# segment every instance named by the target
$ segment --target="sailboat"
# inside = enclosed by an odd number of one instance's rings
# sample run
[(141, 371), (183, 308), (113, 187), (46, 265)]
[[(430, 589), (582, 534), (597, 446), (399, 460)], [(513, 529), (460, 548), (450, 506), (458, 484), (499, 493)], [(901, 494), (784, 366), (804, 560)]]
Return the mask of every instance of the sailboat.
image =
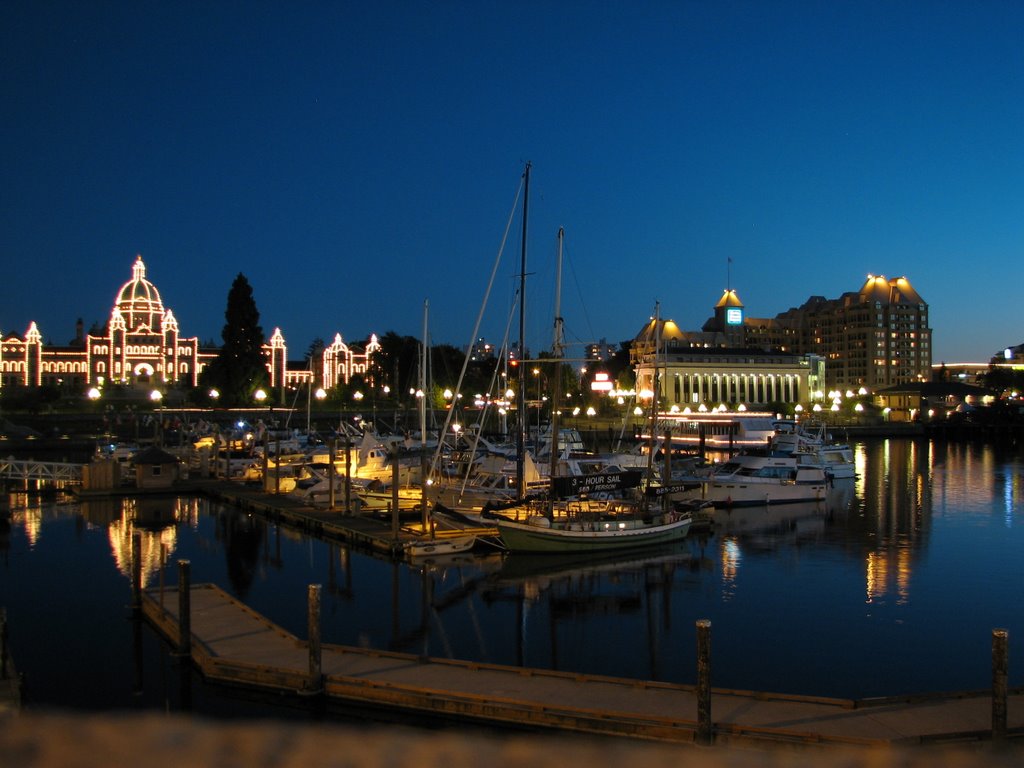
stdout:
[(419, 422), (421, 441), (421, 484), (420, 506), (422, 510), (422, 527), (425, 534), (423, 538), (406, 541), (403, 546), (406, 557), (417, 558), (465, 552), (475, 547), (477, 538), (475, 534), (461, 531), (438, 533), (429, 515), (426, 482), (427, 477), (426, 462), (427, 433), (426, 428), (426, 372), (429, 360), (427, 329), (428, 325), (428, 303), (424, 301), (423, 337), (421, 351), (420, 373)]
[[(603, 552), (672, 543), (685, 538), (692, 523), (692, 516), (686, 511), (679, 510), (665, 498), (660, 507), (654, 506), (645, 497), (639, 502), (623, 500), (593, 500), (584, 498), (562, 501), (556, 499), (559, 459), (559, 451), (551, 451), (550, 489), (546, 500), (526, 502), (519, 507), (494, 515), (503, 547), (513, 552), (564, 553)], [(561, 265), (564, 230), (560, 229), (558, 235), (558, 260), (556, 278), (554, 336), (552, 355), (556, 365), (552, 406), (552, 434), (557, 435), (561, 392), (560, 370), (563, 342), (560, 302)], [(652, 418), (656, 409), (657, 374), (652, 401)], [(651, 463), (648, 459), (647, 483), (651, 481)]]

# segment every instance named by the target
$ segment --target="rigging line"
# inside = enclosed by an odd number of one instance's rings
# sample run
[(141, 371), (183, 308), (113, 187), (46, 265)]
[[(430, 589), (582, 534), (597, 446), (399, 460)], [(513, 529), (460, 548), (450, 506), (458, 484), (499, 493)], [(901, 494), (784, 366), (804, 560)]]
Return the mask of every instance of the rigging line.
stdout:
[[(509, 232), (514, 220), (519, 198), (525, 186), (525, 175), (521, 179), (496, 256), (485, 294), (474, 327), (467, 350), (471, 351), (476, 340), (489, 297), (507, 240)], [(429, 476), (433, 478), (442, 450), (443, 444), (455, 410), (453, 397), (453, 406), (448, 410), (442, 430), (439, 436), (438, 445), (431, 463)], [(466, 353), (456, 387), (455, 392), (460, 392), (471, 355)]]
[[(293, 398), (291, 407), (286, 420), (284, 428), (289, 430), (290, 426), (290, 422), (293, 412), (294, 412), (301, 388), (302, 387), (297, 387)], [(307, 385), (307, 394), (310, 394), (313, 381), (313, 372), (314, 356), (310, 354), (309, 363), (309, 367), (310, 379)]]
[[(515, 317), (515, 310), (519, 302), (515, 299), (510, 307), (500, 353), (496, 358), (496, 363), (493, 370), (492, 377), (487, 390), (490, 393), (494, 393), (494, 387), (501, 366), (507, 359), (507, 351), (512, 322)], [(480, 430), (475, 431), (471, 454), (475, 456), (482, 434), (482, 428), (491, 405), (490, 399), (482, 409), (480, 417)], [(469, 481), (472, 468), (472, 462), (468, 462), (460, 490), (463, 494)], [(502, 391), (501, 396), (505, 396)], [(516, 293), (518, 297), (518, 289)]]
[(574, 264), (569, 253), (569, 249), (564, 247), (564, 254), (567, 258), (574, 285), (577, 293), (587, 329), (590, 333), (590, 338), (595, 339), (597, 338), (594, 332), (592, 323), (583, 298), (583, 294), (580, 286), (577, 273), (574, 268)]

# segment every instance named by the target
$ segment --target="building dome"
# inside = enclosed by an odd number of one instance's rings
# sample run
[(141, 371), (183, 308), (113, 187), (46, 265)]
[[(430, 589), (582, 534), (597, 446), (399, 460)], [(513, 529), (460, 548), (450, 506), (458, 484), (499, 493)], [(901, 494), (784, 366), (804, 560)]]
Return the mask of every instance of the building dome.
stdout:
[(684, 334), (673, 320), (656, 320), (652, 317), (640, 330), (635, 337), (634, 340), (638, 342), (654, 343), (656, 336), (663, 342), (671, 340), (676, 341), (684, 339)]
[(721, 308), (727, 308), (732, 307), (743, 308), (744, 306), (740, 300), (734, 289), (726, 289), (721, 298), (715, 306), (716, 309)]
[(116, 297), (114, 307), (123, 317), (128, 331), (135, 331), (144, 326), (153, 331), (160, 331), (164, 310), (159, 292), (154, 285), (145, 278), (145, 265), (138, 255), (132, 270), (132, 279), (123, 285)]
[(860, 291), (861, 300), (867, 302), (876, 302), (884, 305), (891, 304), (923, 304), (924, 302), (905, 276), (887, 280), (884, 276), (868, 275), (866, 282)]

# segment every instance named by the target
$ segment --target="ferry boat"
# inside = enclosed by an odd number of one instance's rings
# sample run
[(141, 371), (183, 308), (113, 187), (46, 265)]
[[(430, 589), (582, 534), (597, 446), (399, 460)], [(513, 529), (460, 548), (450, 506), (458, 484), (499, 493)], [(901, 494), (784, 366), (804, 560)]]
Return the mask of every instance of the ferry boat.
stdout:
[(664, 412), (658, 414), (655, 438), (659, 439), (668, 434), (673, 446), (697, 447), (703, 446), (706, 450), (723, 451), (738, 450), (745, 447), (765, 446), (775, 433), (777, 415), (765, 412), (713, 412), (692, 414)]

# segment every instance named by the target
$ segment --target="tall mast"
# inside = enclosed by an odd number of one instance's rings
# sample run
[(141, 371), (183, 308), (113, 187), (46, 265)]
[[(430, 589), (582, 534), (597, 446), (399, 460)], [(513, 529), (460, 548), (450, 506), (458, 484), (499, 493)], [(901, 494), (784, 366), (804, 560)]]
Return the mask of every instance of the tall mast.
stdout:
[[(654, 352), (652, 360), (653, 365), (652, 376), (652, 393), (649, 424), (650, 434), (648, 445), (647, 465), (645, 474), (646, 490), (651, 487), (653, 479), (653, 470), (654, 450), (656, 443), (656, 438), (658, 395), (660, 385), (659, 378), (659, 360), (661, 340), (660, 307), (660, 302), (656, 302), (653, 327), (654, 333)], [(644, 505), (648, 504), (646, 492), (644, 497)]]
[(421, 502), (422, 521), (425, 531), (429, 523), (427, 490), (428, 482), (426, 401), (428, 396), (427, 389), (427, 369), (429, 357), (428, 324), (428, 300), (424, 300), (423, 315), (423, 334), (420, 351), (419, 390), (419, 422), (421, 438), (420, 452), (421, 486), (422, 497)]
[(549, 475), (552, 491), (549, 495), (551, 502), (551, 515), (553, 516), (554, 495), (553, 491), (557, 471), (559, 455), (559, 418), (561, 394), (561, 360), (563, 348), (563, 319), (560, 313), (560, 299), (562, 260), (562, 252), (564, 236), (564, 228), (560, 227), (557, 236), (558, 249), (557, 256), (554, 325), (552, 348), (552, 355), (554, 362), (551, 416), (551, 426), (550, 467)]
[(527, 162), (524, 172), (524, 191), (523, 204), (519, 301), (520, 305), (519, 324), (519, 344), (518, 377), (517, 383), (518, 393), (517, 403), (518, 409), (517, 439), (516, 443), (517, 453), (517, 465), (516, 478), (518, 498), (522, 499), (525, 495), (524, 467), (523, 456), (525, 447), (526, 414), (525, 379), (525, 289), (527, 254), (527, 237), (529, 182), (531, 163)]

